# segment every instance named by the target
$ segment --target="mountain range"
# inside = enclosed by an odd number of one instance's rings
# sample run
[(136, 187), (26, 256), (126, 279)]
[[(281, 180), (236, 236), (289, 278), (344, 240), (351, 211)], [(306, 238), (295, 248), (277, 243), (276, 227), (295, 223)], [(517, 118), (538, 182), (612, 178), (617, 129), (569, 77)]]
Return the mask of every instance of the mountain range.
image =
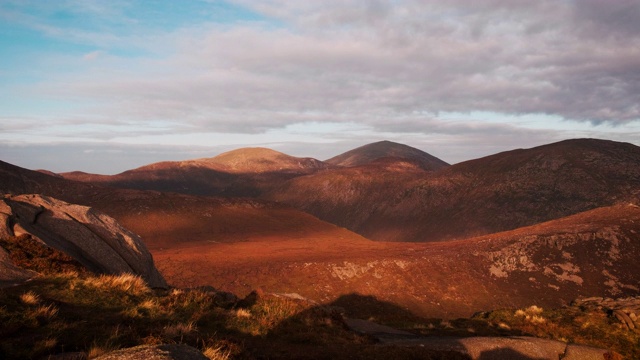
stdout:
[(257, 198), (285, 204), (357, 233), (372, 240), (416, 242), (451, 240), (509, 230), (567, 216), (598, 207), (638, 201), (640, 174), (640, 148), (634, 145), (594, 139), (575, 139), (529, 149), (515, 150), (452, 165), (414, 148), (386, 141), (365, 145), (323, 162), (308, 158), (296, 158), (267, 149), (251, 148), (235, 150), (209, 159), (153, 164), (112, 176), (71, 173), (60, 174), (65, 178), (121, 188), (154, 190), (196, 195)]
[(0, 161), (0, 192), (14, 194), (42, 194), (69, 202), (93, 207), (109, 215), (140, 236), (152, 254), (156, 264), (169, 283), (182, 286), (210, 285), (242, 295), (258, 288), (285, 293), (294, 292), (325, 303), (345, 294), (356, 293), (374, 296), (427, 316), (455, 317), (497, 307), (538, 305), (561, 306), (580, 296), (626, 296), (639, 294), (640, 216), (640, 148), (631, 144), (592, 139), (573, 139), (529, 149), (518, 149), (452, 165), (417, 149), (387, 141), (366, 145), (325, 161), (294, 157), (264, 148), (239, 149), (212, 158), (152, 164), (111, 176), (75, 172), (59, 174), (27, 170)]

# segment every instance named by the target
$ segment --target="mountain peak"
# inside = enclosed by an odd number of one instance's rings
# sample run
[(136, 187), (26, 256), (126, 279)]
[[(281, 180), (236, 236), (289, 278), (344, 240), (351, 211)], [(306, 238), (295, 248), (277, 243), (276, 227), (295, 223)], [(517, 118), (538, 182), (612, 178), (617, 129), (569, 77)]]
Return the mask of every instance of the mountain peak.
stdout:
[(288, 170), (321, 169), (330, 167), (328, 165), (318, 160), (311, 158), (300, 158), (288, 155), (268, 148), (258, 147), (247, 147), (226, 152), (206, 160), (224, 166), (229, 170), (237, 172), (264, 172)]
[(445, 162), (421, 150), (402, 144), (384, 140), (362, 146), (339, 155), (325, 161), (327, 163), (334, 165), (346, 167), (350, 167), (366, 165), (383, 158), (396, 158), (413, 162), (425, 170), (434, 171), (449, 165)]

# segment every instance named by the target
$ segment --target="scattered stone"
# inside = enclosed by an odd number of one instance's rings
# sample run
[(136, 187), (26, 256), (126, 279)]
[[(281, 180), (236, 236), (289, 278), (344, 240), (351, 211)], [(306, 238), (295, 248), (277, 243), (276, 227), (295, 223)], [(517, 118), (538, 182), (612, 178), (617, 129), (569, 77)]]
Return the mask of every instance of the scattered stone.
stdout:
[(599, 310), (606, 312), (620, 321), (625, 328), (632, 331), (636, 331), (640, 330), (640, 326), (638, 316), (635, 314), (640, 313), (640, 297), (631, 297), (615, 299), (609, 298), (592, 297), (588, 298), (578, 298), (571, 304), (588, 309)]
[(635, 329), (635, 325), (631, 319), (624, 311), (620, 310), (614, 310), (614, 315), (619, 319), (626, 325), (628, 329), (632, 330)]

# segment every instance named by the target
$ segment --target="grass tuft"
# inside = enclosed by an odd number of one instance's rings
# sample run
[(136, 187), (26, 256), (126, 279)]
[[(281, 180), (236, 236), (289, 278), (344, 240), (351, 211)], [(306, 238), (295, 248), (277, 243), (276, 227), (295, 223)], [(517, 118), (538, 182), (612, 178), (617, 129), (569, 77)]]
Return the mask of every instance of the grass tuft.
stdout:
[(58, 309), (55, 305), (52, 304), (48, 305), (42, 305), (33, 310), (28, 312), (31, 317), (41, 322), (44, 321), (50, 321), (54, 319), (58, 313)]
[(31, 305), (37, 305), (40, 301), (40, 300), (39, 296), (32, 291), (27, 292), (20, 295), (20, 299), (24, 304)]
[(150, 289), (143, 279), (135, 275), (126, 273), (128, 274), (114, 275), (102, 275), (98, 277), (92, 277), (87, 279), (86, 283), (91, 286), (101, 289), (110, 290), (115, 290), (128, 293), (136, 296), (147, 294), (151, 291)]
[(165, 326), (163, 330), (163, 334), (167, 337), (171, 339), (191, 334), (197, 331), (197, 325), (193, 322), (189, 322), (187, 323), (179, 323)]
[(230, 359), (231, 354), (230, 350), (224, 348), (224, 347), (220, 345), (218, 346), (208, 346), (203, 349), (203, 353), (208, 359), (213, 360), (226, 360)]
[(115, 344), (98, 345), (94, 343), (88, 350), (87, 353), (87, 358), (90, 359), (94, 359), (101, 356), (109, 353), (113, 351), (119, 350), (119, 347), (114, 345)]
[[(261, 294), (255, 296), (234, 308), (217, 306), (214, 292), (194, 289), (151, 291), (139, 277), (130, 275), (96, 276), (68, 272), (41, 276), (26, 284), (0, 290), (0, 358), (37, 359), (64, 352), (85, 352), (92, 358), (119, 349), (144, 344), (184, 343), (199, 349), (210, 359), (217, 360), (235, 358), (361, 358), (383, 359), (390, 358), (416, 358), (427, 359), (450, 358), (448, 354), (433, 354), (424, 349), (374, 346), (370, 338), (347, 331), (341, 313), (330, 307), (314, 306), (307, 302)], [(533, 306), (519, 310), (507, 309), (481, 313), (469, 319), (440, 319), (402, 318), (403, 329), (428, 336), (498, 336), (527, 335), (578, 343), (615, 350), (630, 358), (640, 358), (640, 334), (624, 329), (605, 312), (580, 308), (544, 309)], [(386, 310), (363, 315), (376, 317), (380, 323), (399, 328), (397, 320), (386, 315)]]

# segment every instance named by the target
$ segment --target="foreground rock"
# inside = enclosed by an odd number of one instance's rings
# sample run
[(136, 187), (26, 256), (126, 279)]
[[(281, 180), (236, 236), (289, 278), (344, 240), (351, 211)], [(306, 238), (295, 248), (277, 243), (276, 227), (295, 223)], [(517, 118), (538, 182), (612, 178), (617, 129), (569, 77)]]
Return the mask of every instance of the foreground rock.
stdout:
[(573, 305), (592, 309), (604, 311), (619, 320), (626, 329), (632, 331), (640, 332), (640, 297), (636, 296), (637, 297), (631, 297), (615, 299), (598, 297), (580, 298), (574, 301)]
[(115, 351), (99, 357), (95, 358), (97, 360), (146, 360), (150, 359), (157, 360), (209, 360), (201, 352), (194, 348), (183, 344), (172, 344), (170, 345), (144, 345)]
[[(0, 200), (0, 236), (18, 236), (25, 233), (32, 235), (48, 246), (64, 252), (93, 272), (111, 274), (131, 273), (141, 277), (152, 287), (167, 287), (166, 282), (155, 266), (151, 255), (139, 237), (121, 226), (112, 218), (89, 207), (71, 204), (49, 197), (38, 195), (21, 195), (17, 196), (6, 196)], [(11, 267), (3, 260), (3, 255), (0, 251), (0, 266)], [(17, 273), (14, 280), (26, 275)], [(0, 281), (10, 281), (10, 279), (0, 279)]]
[(484, 360), (495, 359), (526, 360), (534, 359), (565, 360), (599, 360), (619, 358), (619, 355), (608, 350), (573, 344), (568, 344), (559, 341), (529, 337), (424, 337), (361, 319), (345, 319), (345, 324), (353, 331), (376, 338), (383, 345), (416, 346), (424, 347), (433, 350), (447, 352), (457, 352), (468, 356), (472, 359), (480, 359)]

